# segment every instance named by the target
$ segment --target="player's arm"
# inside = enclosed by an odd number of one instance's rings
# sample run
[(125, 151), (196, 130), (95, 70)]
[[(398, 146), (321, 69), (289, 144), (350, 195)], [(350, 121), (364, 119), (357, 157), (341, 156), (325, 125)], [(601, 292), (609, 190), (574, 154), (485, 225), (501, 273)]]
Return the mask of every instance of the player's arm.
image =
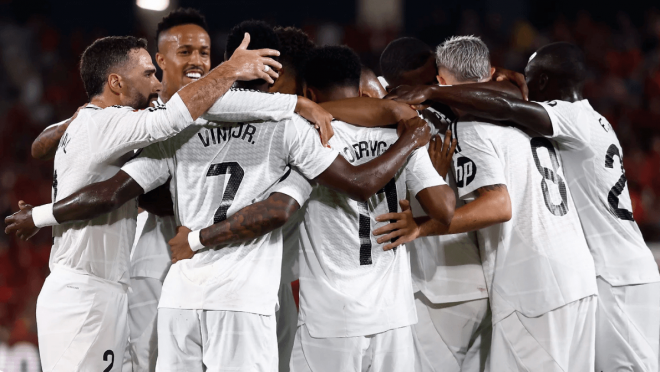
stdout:
[(411, 109), (409, 105), (394, 101), (368, 97), (357, 97), (321, 103), (320, 106), (326, 110), (335, 118), (342, 121), (356, 125), (368, 127), (380, 127), (395, 124), (400, 121), (409, 119), (417, 116), (416, 110)]
[(517, 97), (512, 95), (515, 91), (506, 92), (488, 89), (487, 86), (505, 88), (513, 85), (506, 82), (488, 82), (490, 83), (456, 85), (452, 86), (399, 86), (386, 97), (413, 105), (418, 105), (428, 101), (433, 101), (443, 103), (466, 113), (490, 120), (501, 121), (509, 121), (547, 136), (553, 135), (553, 128), (551, 120), (546, 110), (538, 103), (526, 101), (520, 98), (520, 91)]
[(402, 133), (397, 141), (385, 152), (369, 162), (356, 166), (351, 165), (343, 156), (337, 156), (330, 166), (314, 179), (319, 183), (336, 191), (346, 194), (351, 198), (358, 201), (365, 201), (383, 187), (396, 173), (404, 164), (410, 154), (416, 149), (426, 145), (430, 138), (430, 130), (426, 122), (417, 116), (408, 120), (398, 123)]
[(138, 196), (138, 206), (150, 213), (160, 217), (173, 216), (174, 214), (174, 209), (171, 195), (169, 190), (171, 179), (164, 184), (150, 191)]
[(49, 126), (41, 132), (32, 144), (31, 151), (32, 157), (39, 160), (50, 160), (54, 158), (56, 152), (61, 138), (68, 127), (70, 120), (67, 120), (62, 122)]

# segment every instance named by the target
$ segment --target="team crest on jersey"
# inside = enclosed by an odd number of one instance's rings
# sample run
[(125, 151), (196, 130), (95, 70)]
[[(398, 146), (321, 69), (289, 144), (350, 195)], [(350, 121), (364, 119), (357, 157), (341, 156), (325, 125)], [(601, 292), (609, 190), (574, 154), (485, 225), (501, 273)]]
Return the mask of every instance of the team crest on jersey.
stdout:
[(457, 158), (455, 166), (456, 176), (456, 183), (458, 187), (465, 187), (469, 185), (474, 179), (477, 172), (477, 168), (475, 163), (470, 159), (464, 156), (461, 156)]
[(603, 118), (599, 118), (599, 123), (603, 129), (607, 132), (609, 132), (609, 130), (611, 127), (611, 126), (606, 119), (604, 123), (603, 120)]

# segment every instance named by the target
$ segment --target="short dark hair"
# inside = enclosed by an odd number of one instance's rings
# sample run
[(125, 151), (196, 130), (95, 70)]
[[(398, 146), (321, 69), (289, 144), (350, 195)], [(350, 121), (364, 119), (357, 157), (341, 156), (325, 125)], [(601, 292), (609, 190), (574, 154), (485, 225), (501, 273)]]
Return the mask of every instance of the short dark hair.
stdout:
[(405, 37), (394, 40), (389, 44), (382, 53), (380, 59), (380, 65), (383, 76), (389, 82), (396, 80), (405, 72), (417, 69), (423, 66), (429, 59), (434, 57), (434, 53), (430, 46), (418, 39), (411, 37)]
[(280, 42), (272, 26), (263, 21), (253, 20), (246, 20), (233, 27), (230, 31), (227, 38), (226, 49), (226, 56), (228, 60), (242, 42), (246, 32), (250, 34), (250, 42), (248, 49), (252, 50), (268, 48), (278, 50), (280, 49)]
[(160, 34), (174, 27), (187, 24), (192, 24), (197, 25), (204, 29), (208, 34), (208, 26), (205, 18), (197, 9), (191, 8), (179, 8), (172, 11), (158, 23), (156, 34), (156, 43), (158, 41)]
[(300, 29), (293, 27), (278, 27), (273, 28), (280, 42), (281, 47), (280, 52), (280, 61), (284, 66), (289, 67), (297, 78), (302, 75), (305, 61), (309, 55), (309, 54), (315, 47), (315, 45), (306, 33)]
[(354, 87), (359, 90), (360, 77), (362, 68), (359, 57), (353, 50), (346, 46), (324, 46), (315, 48), (310, 54), (305, 65), (304, 74), (304, 78), (308, 85), (317, 89), (324, 91), (330, 88), (337, 87)]
[(111, 36), (98, 39), (91, 44), (83, 53), (80, 62), (80, 71), (86, 92), (89, 100), (102, 93), (107, 79), (112, 69), (124, 64), (128, 61), (130, 52), (136, 49), (147, 49), (147, 40), (131, 36)]

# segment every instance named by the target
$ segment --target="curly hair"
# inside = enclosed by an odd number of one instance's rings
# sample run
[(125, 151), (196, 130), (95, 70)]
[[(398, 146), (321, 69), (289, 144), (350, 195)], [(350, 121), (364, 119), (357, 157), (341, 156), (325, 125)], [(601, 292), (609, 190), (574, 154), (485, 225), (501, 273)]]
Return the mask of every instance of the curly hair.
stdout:
[(324, 46), (315, 48), (310, 54), (305, 64), (304, 73), (304, 78), (308, 85), (322, 91), (335, 87), (352, 87), (359, 89), (360, 78), (362, 68), (359, 57), (353, 50), (346, 46)]
[(307, 34), (299, 28), (291, 27), (278, 27), (273, 28), (280, 41), (280, 62), (285, 66), (291, 69), (293, 73), (296, 77), (302, 75), (305, 61), (309, 55), (310, 52), (315, 48), (315, 44), (311, 40)]
[(194, 24), (199, 26), (205, 30), (208, 34), (208, 26), (205, 18), (197, 9), (189, 8), (179, 8), (167, 14), (158, 24), (156, 34), (156, 41), (158, 41), (160, 34), (174, 27), (187, 24)]
[(89, 100), (103, 92), (103, 88), (109, 75), (113, 69), (123, 66), (129, 59), (129, 53), (136, 49), (147, 49), (147, 43), (145, 39), (131, 36), (111, 36), (98, 39), (91, 44), (82, 54), (80, 62), (80, 71), (84, 86)]

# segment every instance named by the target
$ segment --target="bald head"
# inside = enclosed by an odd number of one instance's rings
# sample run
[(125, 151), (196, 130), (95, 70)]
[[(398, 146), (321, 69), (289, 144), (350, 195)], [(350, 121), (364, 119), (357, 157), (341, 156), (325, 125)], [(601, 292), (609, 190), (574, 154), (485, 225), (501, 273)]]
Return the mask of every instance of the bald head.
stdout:
[(382, 98), (388, 93), (383, 87), (374, 72), (369, 68), (363, 65), (360, 78), (360, 88), (361, 96), (376, 98)]
[(546, 45), (538, 50), (531, 56), (525, 69), (525, 73), (530, 91), (530, 99), (537, 101), (562, 100), (573, 101), (582, 98), (582, 90), (586, 76), (586, 67), (583, 52), (575, 45), (564, 42), (559, 42)]

